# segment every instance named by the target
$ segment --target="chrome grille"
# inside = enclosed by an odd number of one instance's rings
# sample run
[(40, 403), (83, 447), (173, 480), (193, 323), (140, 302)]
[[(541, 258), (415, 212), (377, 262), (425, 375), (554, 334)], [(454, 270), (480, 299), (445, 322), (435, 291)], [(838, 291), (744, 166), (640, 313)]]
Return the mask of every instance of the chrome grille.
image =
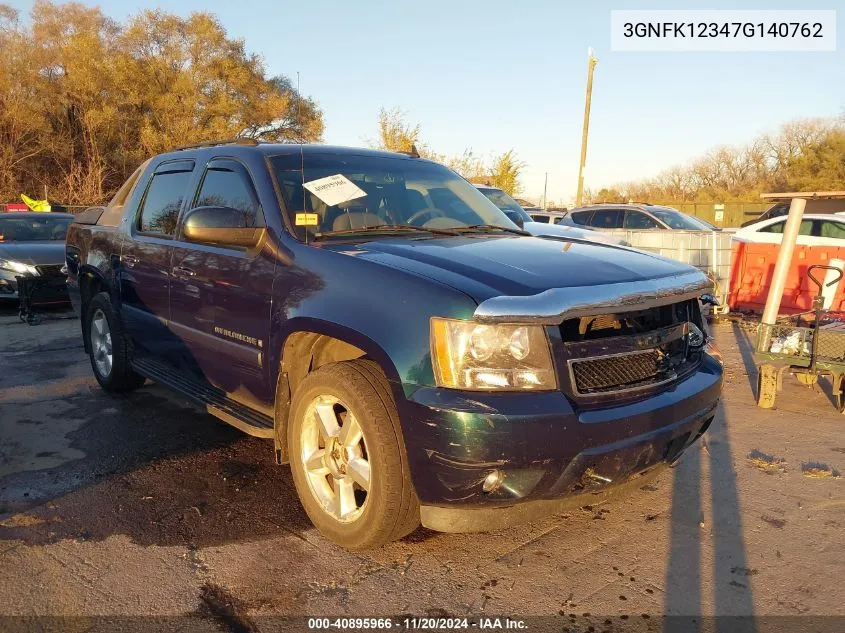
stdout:
[(612, 391), (617, 392), (656, 384), (673, 378), (676, 374), (669, 365), (667, 355), (657, 348), (647, 350), (579, 360), (571, 360), (570, 364), (574, 385), (578, 394), (594, 394)]

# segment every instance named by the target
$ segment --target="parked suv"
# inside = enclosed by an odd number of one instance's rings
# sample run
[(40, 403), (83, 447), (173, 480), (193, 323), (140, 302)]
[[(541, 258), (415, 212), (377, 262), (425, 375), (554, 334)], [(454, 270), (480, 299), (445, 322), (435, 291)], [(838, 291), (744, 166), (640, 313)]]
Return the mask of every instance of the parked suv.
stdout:
[(596, 204), (569, 210), (564, 223), (601, 230), (620, 229), (651, 229), (701, 231), (719, 231), (719, 228), (700, 219), (683, 213), (674, 208), (647, 204)]
[(517, 201), (501, 189), (488, 185), (477, 185), (473, 185), (506, 215), (505, 216), (520, 228), (534, 236), (554, 238), (561, 237), (573, 239), (584, 239), (597, 242), (619, 245), (629, 245), (621, 240), (606, 234), (586, 228), (535, 221), (529, 211), (521, 207)]
[(565, 211), (544, 210), (539, 209), (537, 210), (530, 210), (528, 212), (534, 222), (550, 224), (558, 224), (566, 215)]
[(246, 432), (273, 441), (278, 463), (290, 462), (296, 490), (308, 516), (325, 536), (350, 549), (373, 547), (409, 533), (420, 524), (445, 532), (495, 529), (600, 499), (611, 491), (641, 485), (703, 434), (715, 415), (723, 371), (715, 348), (705, 335), (697, 298), (712, 285), (699, 271), (675, 262), (615, 246), (527, 237), (472, 185), (440, 164), (408, 155), (314, 145), (279, 145), (244, 142), (190, 147), (156, 156), (136, 171), (106, 208), (85, 212), (70, 228), (66, 249), (68, 281), (95, 377), (107, 392), (138, 389), (147, 377), (194, 398), (213, 415)]

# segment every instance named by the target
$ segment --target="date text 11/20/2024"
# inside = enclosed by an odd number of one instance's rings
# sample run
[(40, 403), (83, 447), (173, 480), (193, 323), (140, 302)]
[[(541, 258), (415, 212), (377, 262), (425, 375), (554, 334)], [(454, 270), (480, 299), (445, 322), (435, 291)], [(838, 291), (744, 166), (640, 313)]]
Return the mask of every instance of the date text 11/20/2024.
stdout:
[(469, 629), (490, 630), (526, 630), (528, 627), (524, 620), (502, 617), (467, 618), (453, 617), (420, 617), (402, 616), (397, 618), (309, 618), (307, 625), (309, 630), (380, 630), (398, 629), (403, 630), (465, 630)]

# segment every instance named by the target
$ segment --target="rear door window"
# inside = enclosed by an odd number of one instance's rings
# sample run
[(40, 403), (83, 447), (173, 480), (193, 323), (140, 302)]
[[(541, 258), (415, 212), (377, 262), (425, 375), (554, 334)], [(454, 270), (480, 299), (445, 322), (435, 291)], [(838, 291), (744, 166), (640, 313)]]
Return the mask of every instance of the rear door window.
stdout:
[(623, 213), (621, 210), (613, 209), (602, 209), (595, 211), (590, 221), (590, 226), (601, 229), (614, 229), (622, 227)]
[(142, 232), (170, 237), (175, 234), (180, 210), (191, 180), (193, 165), (193, 161), (178, 161), (174, 163), (162, 165), (157, 169), (148, 186), (139, 212), (137, 228)]
[[(771, 233), (782, 234), (785, 226), (786, 220), (783, 220), (762, 228), (758, 231), (764, 233)], [(802, 220), (799, 230), (799, 235), (805, 236), (809, 236), (813, 234), (813, 220)]]
[(549, 223), (549, 218), (548, 216), (540, 215), (532, 215), (531, 217), (533, 221), (543, 223)]
[(641, 212), (637, 211), (626, 211), (624, 219), (624, 228), (631, 229), (656, 229), (660, 227), (652, 218)]

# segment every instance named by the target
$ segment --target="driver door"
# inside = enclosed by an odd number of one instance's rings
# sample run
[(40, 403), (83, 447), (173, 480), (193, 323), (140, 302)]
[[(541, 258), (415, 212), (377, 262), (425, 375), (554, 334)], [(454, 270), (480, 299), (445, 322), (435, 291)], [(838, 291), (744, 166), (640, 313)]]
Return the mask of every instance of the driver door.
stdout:
[[(225, 391), (233, 399), (260, 409), (272, 402), (272, 390), (268, 385), (265, 348), (269, 335), (271, 296), (276, 259), (263, 253), (260, 245), (254, 248), (187, 242), (180, 227), (178, 238), (173, 244), (170, 296), (171, 330), (184, 341), (184, 353), (180, 363), (182, 370)], [(188, 208), (216, 206), (236, 209), (244, 215), (245, 226), (264, 227), (264, 215), (249, 172), (243, 164), (231, 158), (214, 158), (205, 166), (196, 194)]]

